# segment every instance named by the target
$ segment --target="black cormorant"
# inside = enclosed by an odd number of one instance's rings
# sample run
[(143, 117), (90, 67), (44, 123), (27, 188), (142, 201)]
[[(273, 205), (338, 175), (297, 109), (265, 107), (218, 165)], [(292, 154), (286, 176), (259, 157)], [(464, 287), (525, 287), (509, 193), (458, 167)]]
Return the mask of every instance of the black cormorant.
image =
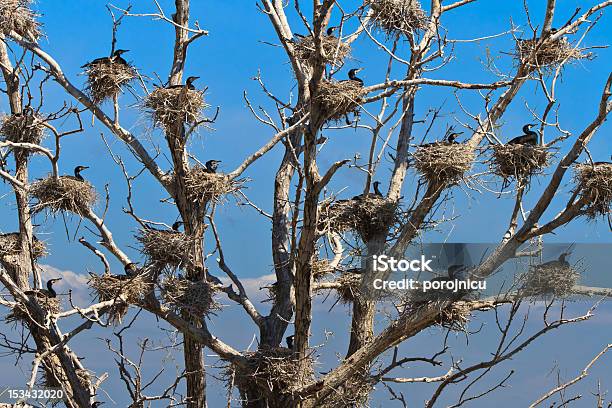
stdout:
[(86, 68), (90, 66), (105, 63), (117, 63), (127, 65), (127, 62), (121, 55), (129, 51), (129, 50), (118, 49), (114, 51), (110, 57), (104, 57), (98, 58), (81, 66), (81, 68)]
[(291, 336), (287, 336), (285, 340), (286, 340), (287, 346), (289, 349), (293, 349), (294, 335), (289, 335)]
[(525, 124), (522, 129), (525, 134), (511, 139), (507, 144), (522, 144), (531, 145), (536, 146), (534, 145), (542, 144), (541, 137), (538, 131), (531, 130), (532, 127), (536, 126), (536, 124)]
[(90, 167), (86, 166), (79, 165), (74, 168), (74, 176), (67, 176), (70, 178), (80, 181), (85, 181), (85, 180), (81, 174), (80, 175), (81, 171), (82, 171), (89, 168)]
[(335, 30), (338, 28), (336, 27), (328, 27), (326, 31), (326, 35), (328, 36), (332, 36), (333, 35)]
[(550, 261), (543, 263), (538, 266), (542, 267), (548, 267), (565, 268), (569, 268), (570, 264), (566, 259), (569, 254), (568, 252), (563, 252), (565, 253), (561, 253), (557, 260)]
[(451, 132), (447, 137), (445, 143), (448, 144), (458, 144), (460, 143), (456, 142), (456, 138), (460, 135), (464, 133), (462, 132)]
[(53, 287), (53, 284), (58, 281), (62, 279), (63, 278), (54, 278), (48, 280), (46, 285), (48, 289), (37, 289), (24, 291), (25, 294), (29, 296), (32, 295), (41, 295), (48, 298), (53, 298), (57, 297), (57, 294)]
[(184, 88), (185, 87), (189, 90), (196, 90), (195, 86), (193, 84), (194, 81), (200, 78), (199, 76), (191, 76), (186, 79), (186, 80), (184, 85), (178, 84), (180, 85), (172, 85), (167, 87), (167, 88), (172, 89)]
[(135, 276), (137, 275), (138, 269), (137, 264), (130, 262), (124, 266), (125, 275), (130, 277)]
[(348, 73), (348, 77), (350, 81), (354, 81), (356, 82), (361, 86), (365, 85), (364, 84), (364, 81), (360, 78), (359, 78), (355, 75), (362, 70), (364, 69), (362, 68), (353, 68), (355, 69), (351, 69)]
[(219, 160), (209, 160), (205, 163), (205, 167), (204, 170), (208, 173), (216, 173), (217, 170), (219, 165), (222, 162)]
[(375, 195), (381, 197), (383, 197), (383, 195), (379, 188), (380, 184), (380, 182), (379, 181), (375, 181), (373, 184), (374, 192)]
[(175, 232), (179, 232), (180, 226), (184, 224), (182, 221), (175, 221), (172, 226), (172, 230)]

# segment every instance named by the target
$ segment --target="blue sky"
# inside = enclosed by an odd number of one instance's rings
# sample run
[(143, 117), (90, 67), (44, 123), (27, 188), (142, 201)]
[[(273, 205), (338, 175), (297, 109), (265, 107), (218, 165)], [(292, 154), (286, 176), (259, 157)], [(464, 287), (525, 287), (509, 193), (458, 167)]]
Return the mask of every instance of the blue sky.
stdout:
[[(256, 103), (274, 111), (252, 78), (261, 70), (262, 78), (274, 93), (286, 100), (295, 91), (290, 68), (281, 48), (268, 45), (277, 41), (268, 20), (255, 8), (255, 1), (192, 1), (192, 15), (211, 34), (192, 45), (189, 51), (186, 74), (201, 76), (199, 85), (208, 87), (207, 100), (211, 107), (222, 107), (213, 131), (204, 130), (192, 141), (191, 150), (202, 162), (211, 158), (223, 160), (222, 170), (230, 171), (272, 136), (272, 131), (256, 121), (245, 106), (243, 91)], [(80, 66), (89, 60), (107, 54), (110, 48), (111, 21), (102, 1), (40, 0), (37, 5), (41, 12), (46, 38), (41, 41), (42, 47), (57, 59), (72, 82), (83, 85)], [(123, 145), (86, 115), (84, 133), (66, 138), (59, 169), (65, 174), (78, 164), (90, 165), (86, 177), (102, 192), (105, 184), (110, 184), (111, 199), (107, 222), (118, 244), (134, 258), (139, 259), (133, 236), (137, 226), (121, 209), (125, 206), (126, 188), (121, 171), (114, 165), (100, 136), (104, 132), (113, 151), (126, 159), (131, 173), (140, 169)], [(256, 278), (271, 273), (270, 226), (268, 220), (246, 206), (238, 206), (231, 200), (218, 210), (218, 225), (229, 264), (238, 275), (245, 278)], [(447, 238), (455, 242), (498, 242), (505, 231), (512, 200), (463, 188), (454, 188), (452, 205), (445, 206), (445, 214), (460, 216), (456, 220), (442, 225), (439, 231), (426, 234), (423, 240), (440, 241)], [(598, 48), (596, 60), (576, 63), (565, 69), (557, 89), (560, 125), (576, 135), (594, 118), (602, 88), (612, 65), (612, 50)], [(172, 52), (173, 30), (165, 23), (144, 18), (130, 18), (125, 20), (118, 33), (118, 47), (130, 50), (128, 58), (145, 76), (167, 78)], [(450, 12), (441, 20), (449, 39), (466, 39), (491, 35), (508, 30), (511, 22), (526, 30), (522, 1), (479, 1), (460, 10)], [(63, 218), (46, 222), (37, 233), (49, 242), (50, 254), (43, 262), (57, 269), (83, 275), (90, 271), (100, 272), (99, 262), (71, 236), (89, 235), (76, 218), (67, 218), (71, 238), (67, 239)], [(459, 79), (468, 82), (496, 81), (495, 77), (483, 69), (482, 62), (488, 50), (497, 57), (498, 66), (507, 71), (513, 61), (504, 53), (512, 50), (512, 39), (507, 36), (474, 43), (459, 43), (455, 49), (455, 60), (445, 68), (425, 75), (431, 78)], [(536, 363), (525, 361), (529, 369), (542, 366), (539, 374), (545, 375), (555, 357), (576, 369), (602, 344), (610, 339), (610, 308), (604, 305), (608, 326), (594, 322), (582, 335), (592, 342), (585, 354), (568, 356), (563, 349), (571, 346), (579, 332), (569, 330), (556, 340), (552, 348), (529, 353)], [(443, 106), (443, 118), (433, 129), (440, 137), (447, 126), (470, 120), (459, 110), (453, 92), (443, 88), (422, 88), (417, 97), (416, 117), (422, 119), (430, 108)], [(251, 179), (245, 192), (251, 200), (266, 211), (271, 211), (273, 178), (281, 153), (278, 147), (251, 167), (245, 175)], [(160, 202), (165, 196), (149, 175), (145, 174), (135, 182), (136, 210), (141, 217), (171, 224), (178, 214), (171, 206)], [(546, 103), (531, 82), (517, 96), (502, 120), (498, 135), (506, 140), (519, 134), (521, 126), (532, 120), (527, 106), (541, 113)], [(322, 168), (339, 159), (351, 158), (358, 152), (365, 158), (370, 141), (369, 135), (361, 131), (324, 132), (330, 138), (319, 158)], [(349, 67), (364, 66), (363, 77), (367, 84), (380, 83), (387, 59), (365, 36), (355, 43), (352, 58), (338, 76), (343, 77)], [(589, 222), (581, 218), (547, 238), (547, 242), (612, 243), (612, 237), (605, 221)], [(139, 107), (139, 100), (129, 93), (122, 96), (122, 124), (150, 146), (163, 141)], [(347, 198), (362, 188), (363, 176), (356, 168), (339, 171), (330, 188), (335, 191), (348, 186)], [(0, 185), (0, 232), (15, 230), (14, 205), (5, 185)], [(608, 121), (600, 130), (590, 148), (595, 160), (606, 160), (612, 151), (611, 126)], [(251, 339), (238, 338), (226, 323), (241, 313), (230, 307), (222, 319), (213, 320), (212, 326), (239, 348), (246, 348)], [(606, 45), (612, 37), (611, 16), (605, 16), (583, 43), (588, 46)], [(333, 314), (321, 314), (314, 333), (316, 340), (321, 338), (321, 329), (328, 326), (342, 334), (346, 315), (337, 308)], [(567, 0), (559, 3), (555, 24), (562, 25), (578, 6), (587, 9), (594, 1)], [(456, 94), (471, 112), (482, 112), (482, 100), (476, 92), (461, 91)], [(70, 98), (55, 85), (49, 85), (46, 102), (49, 112)], [(572, 188), (571, 180), (567, 179), (546, 217), (551, 218), (566, 201)], [(546, 181), (546, 176), (535, 180), (526, 200), (527, 208), (534, 203)], [(38, 158), (33, 161), (33, 177), (41, 177), (51, 170), (45, 160)], [(535, 24), (541, 23), (544, 1), (528, 1)], [(156, 323), (145, 317), (136, 337), (157, 332)], [(385, 186), (390, 174), (390, 163), (383, 163), (376, 176)], [(140, 1), (133, 8), (134, 13), (154, 10), (152, 2)], [(409, 197), (416, 180), (415, 172), (409, 172), (404, 196)], [(333, 351), (344, 350), (343, 340), (334, 339), (328, 348)], [(290, 17), (296, 32), (306, 32), (292, 13)], [(423, 346), (431, 332), (417, 338), (415, 346)], [(415, 127), (417, 141), (425, 130), (423, 125)], [(161, 1), (162, 6), (171, 14), (171, 1)], [(167, 171), (171, 166), (162, 157), (159, 165)], [(7, 111), (6, 100), (0, 97), (0, 111)], [(552, 130), (547, 130), (547, 140), (558, 135)], [(346, 8), (354, 7), (357, 1), (345, 1)], [(212, 261), (211, 272), (221, 274)], [(394, 72), (399, 78), (403, 72), (397, 68)], [(128, 2), (120, 1), (115, 5), (126, 6)], [(104, 333), (88, 334), (91, 339)], [(120, 385), (113, 381), (110, 391)]]

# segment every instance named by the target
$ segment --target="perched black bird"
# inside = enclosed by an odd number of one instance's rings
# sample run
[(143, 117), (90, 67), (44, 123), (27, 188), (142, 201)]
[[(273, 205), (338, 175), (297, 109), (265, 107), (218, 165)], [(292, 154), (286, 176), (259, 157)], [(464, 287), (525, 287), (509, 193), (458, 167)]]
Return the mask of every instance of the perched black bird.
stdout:
[(383, 197), (383, 195), (379, 188), (380, 184), (380, 182), (379, 181), (375, 181), (373, 184), (374, 192), (375, 195), (381, 197)]
[[(361, 194), (353, 197), (352, 200), (360, 200), (364, 198), (375, 197), (375, 196), (379, 197), (383, 197), (383, 195), (379, 188), (380, 184), (379, 180), (373, 183), (374, 193), (371, 193)], [(342, 200), (338, 201), (336, 202), (342, 202)]]
[(348, 77), (350, 81), (354, 81), (358, 83), (360, 86), (364, 86), (364, 81), (360, 78), (359, 78), (355, 75), (360, 72), (364, 68), (353, 68), (355, 69), (351, 69), (348, 73)]
[(50, 279), (48, 280), (46, 285), (47, 289), (42, 289), (28, 290), (23, 292), (28, 296), (33, 295), (42, 295), (43, 297), (52, 298), (56, 298), (57, 294), (53, 287), (53, 284), (58, 281), (62, 279), (63, 278), (53, 278), (55, 279)]
[(81, 174), (80, 175), (81, 171), (82, 171), (89, 168), (90, 167), (86, 166), (79, 165), (74, 168), (74, 176), (63, 176), (76, 180), (84, 182), (85, 180)]
[(208, 173), (216, 173), (217, 170), (219, 165), (222, 162), (219, 160), (209, 160), (205, 163), (205, 167), (204, 170)]
[(326, 31), (326, 35), (328, 36), (332, 36), (333, 35), (335, 30), (338, 28), (336, 27), (328, 27)]
[(538, 266), (545, 267), (568, 268), (571, 267), (569, 263), (566, 259), (569, 254), (569, 253), (565, 252), (561, 253), (557, 260), (549, 261), (541, 264)]
[(534, 145), (542, 144), (541, 136), (538, 131), (531, 130), (532, 127), (536, 126), (536, 124), (525, 124), (522, 129), (525, 134), (511, 139), (507, 144), (514, 144), (531, 145), (536, 146)]
[(129, 277), (132, 277), (137, 275), (138, 269), (137, 265), (134, 263), (133, 262), (126, 264), (124, 267), (125, 275)]
[(445, 144), (458, 144), (460, 143), (456, 142), (456, 138), (460, 135), (464, 133), (462, 132), (451, 132), (448, 136), (445, 142)]
[(287, 336), (286, 339), (287, 346), (289, 349), (293, 349), (294, 335), (289, 335), (291, 336)]
[(113, 63), (117, 63), (127, 65), (127, 62), (121, 55), (129, 51), (130, 50), (126, 50), (119, 49), (114, 51), (110, 57), (104, 57), (98, 58), (81, 66), (81, 68), (86, 68), (93, 65), (101, 64), (106, 63), (108, 64)]
[(182, 221), (175, 221), (172, 226), (172, 230), (175, 232), (179, 232), (180, 226), (184, 224)]
[(186, 79), (186, 80), (184, 85), (178, 84), (180, 85), (173, 85), (166, 87), (169, 89), (187, 88), (189, 90), (196, 90), (195, 86), (193, 84), (194, 81), (200, 78), (201, 77), (195, 76), (191, 76)]

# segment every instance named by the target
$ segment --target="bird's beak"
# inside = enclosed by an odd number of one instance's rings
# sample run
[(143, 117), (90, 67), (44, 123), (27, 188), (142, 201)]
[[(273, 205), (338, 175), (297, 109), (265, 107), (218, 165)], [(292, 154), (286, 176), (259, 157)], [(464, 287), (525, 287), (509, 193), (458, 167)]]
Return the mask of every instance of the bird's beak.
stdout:
[(355, 71), (358, 72), (359, 72), (363, 70), (365, 68), (359, 68)]
[(62, 278), (57, 278), (53, 279), (53, 282), (56, 282), (62, 280)]
[(84, 166), (83, 165), (82, 170), (87, 169), (89, 169), (89, 166)]

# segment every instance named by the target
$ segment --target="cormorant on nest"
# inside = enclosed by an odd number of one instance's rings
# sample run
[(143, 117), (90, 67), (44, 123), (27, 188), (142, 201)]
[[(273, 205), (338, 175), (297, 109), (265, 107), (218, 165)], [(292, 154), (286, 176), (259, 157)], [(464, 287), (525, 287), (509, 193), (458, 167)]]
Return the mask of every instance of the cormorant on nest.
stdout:
[(507, 143), (512, 145), (516, 144), (527, 145), (531, 145), (535, 146), (538, 145), (542, 145), (542, 138), (539, 132), (531, 130), (532, 127), (536, 126), (536, 124), (525, 124), (522, 129), (525, 134), (512, 139)]
[(165, 87), (168, 89), (173, 89), (186, 88), (189, 90), (196, 90), (195, 86), (193, 84), (194, 81), (200, 78), (199, 76), (191, 76), (186, 79), (186, 80), (184, 85), (180, 84), (176, 85), (172, 85)]
[(53, 289), (53, 284), (63, 278), (55, 278), (48, 280), (46, 285), (48, 289), (37, 289), (24, 291), (24, 294), (31, 296), (31, 295), (40, 296), (47, 298), (57, 298), (57, 292)]
[(85, 68), (89, 67), (93, 65), (102, 64), (107, 64), (116, 63), (124, 65), (128, 65), (127, 61), (120, 55), (124, 54), (130, 50), (125, 50), (119, 49), (114, 51), (110, 57), (104, 57), (98, 58), (81, 66), (81, 68)]
[(205, 164), (204, 171), (208, 173), (216, 173), (217, 170), (219, 165), (222, 162), (219, 160), (208, 160)]

